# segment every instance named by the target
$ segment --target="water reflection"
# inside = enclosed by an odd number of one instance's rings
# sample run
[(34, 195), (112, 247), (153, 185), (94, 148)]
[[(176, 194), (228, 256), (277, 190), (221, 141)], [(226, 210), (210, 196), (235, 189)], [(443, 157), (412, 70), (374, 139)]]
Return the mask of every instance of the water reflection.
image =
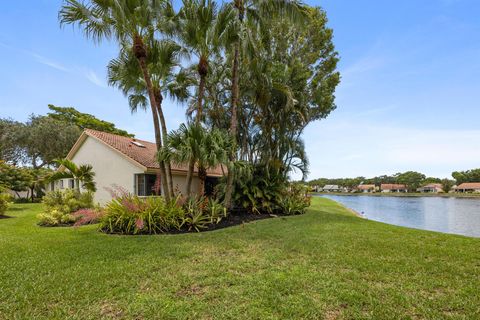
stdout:
[(480, 237), (480, 199), (451, 198), (433, 197), (388, 197), (324, 195), (322, 196), (336, 201), (358, 212), (363, 212), (368, 219), (384, 222), (396, 225), (428, 230), (465, 235), (469, 236)]

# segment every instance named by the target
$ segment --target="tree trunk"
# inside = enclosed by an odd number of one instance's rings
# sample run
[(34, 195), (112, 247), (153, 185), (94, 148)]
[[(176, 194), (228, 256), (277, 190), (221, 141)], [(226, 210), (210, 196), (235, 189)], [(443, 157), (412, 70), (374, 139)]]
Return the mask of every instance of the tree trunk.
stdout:
[(192, 157), (189, 162), (189, 165), (187, 173), (186, 182), (186, 189), (187, 197), (190, 197), (191, 195), (191, 188), (193, 176), (194, 166), (195, 162), (193, 157)]
[(199, 196), (203, 196), (205, 193), (205, 185), (207, 174), (207, 172), (204, 166), (203, 165), (199, 165), (198, 171), (199, 183), (199, 190), (198, 194)]
[(205, 89), (206, 75), (207, 77), (208, 71), (208, 63), (207, 59), (203, 56), (201, 56), (199, 62), (197, 69), (200, 79), (198, 93), (197, 109), (196, 124), (198, 124), (202, 121), (203, 117), (203, 100)]
[[(167, 141), (168, 135), (165, 118), (164, 117), (163, 110), (161, 106), (163, 101), (163, 98), (159, 89), (154, 89), (157, 106), (158, 113), (160, 121), (162, 133), (163, 145), (167, 147)], [(171, 169), (171, 163), (168, 161), (164, 161), (165, 170), (166, 174), (166, 180), (168, 187), (168, 192), (171, 198), (175, 197), (174, 192), (173, 181)]]
[(80, 192), (80, 183), (79, 179), (74, 179), (75, 187), (76, 190), (79, 194)]
[(237, 109), (239, 93), (239, 73), (238, 73), (240, 53), (240, 41), (237, 41), (235, 44), (233, 64), (232, 73), (232, 94), (231, 113), (230, 134), (232, 138), (233, 144), (231, 152), (229, 157), (231, 163), (230, 167), (228, 171), (226, 188), (225, 199), (225, 206), (227, 209), (231, 209), (232, 204), (231, 200), (233, 191), (233, 184), (234, 176), (233, 163), (236, 159), (237, 130)]
[[(157, 105), (154, 92), (153, 87), (150, 76), (147, 69), (146, 60), (146, 50), (143, 41), (140, 36), (136, 35), (134, 38), (134, 52), (137, 59), (139, 63), (147, 88), (153, 119), (157, 151), (161, 149), (162, 145), (158, 114), (157, 109)], [(170, 195), (168, 185), (166, 179), (166, 173), (165, 166), (163, 161), (159, 161), (161, 179), (162, 187), (166, 201), (170, 201)]]

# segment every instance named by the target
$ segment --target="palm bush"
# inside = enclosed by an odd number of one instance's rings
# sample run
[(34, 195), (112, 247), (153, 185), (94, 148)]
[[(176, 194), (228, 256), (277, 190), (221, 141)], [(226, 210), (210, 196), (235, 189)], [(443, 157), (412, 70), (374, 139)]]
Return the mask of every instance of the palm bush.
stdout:
[(287, 189), (279, 200), (278, 204), (281, 210), (285, 214), (292, 215), (305, 214), (306, 210), (310, 205), (310, 198), (307, 194), (307, 189), (299, 184), (291, 184), (289, 188)]

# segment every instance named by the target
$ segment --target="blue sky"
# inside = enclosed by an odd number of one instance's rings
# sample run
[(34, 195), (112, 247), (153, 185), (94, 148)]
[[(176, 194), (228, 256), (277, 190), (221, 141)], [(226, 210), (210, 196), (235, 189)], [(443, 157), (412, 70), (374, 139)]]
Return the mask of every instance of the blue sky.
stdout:
[[(339, 69), (342, 74), (342, 82), (336, 92), (338, 108), (327, 119), (309, 125), (304, 135), (311, 164), (309, 178), (324, 177), (371, 176), (409, 170), (417, 170), (433, 176), (448, 177), (452, 171), (480, 167), (480, 2), (476, 0), (362, 0), (307, 1), (312, 5), (320, 5), (326, 9), (335, 37), (334, 41), (341, 58)], [(153, 140), (151, 116), (147, 113), (130, 114), (127, 101), (120, 92), (106, 85), (106, 63), (117, 54), (115, 45), (108, 43), (95, 45), (83, 38), (81, 32), (70, 27), (59, 28), (57, 12), (61, 4), (59, 0), (38, 0), (26, 2), (13, 1), (3, 4), (0, 13), (0, 117), (9, 117), (25, 121), (30, 113), (45, 114), (49, 103), (61, 106), (71, 106), (110, 121), (144, 139)], [(174, 130), (184, 119), (184, 106), (166, 102), (166, 114), (169, 128)]]

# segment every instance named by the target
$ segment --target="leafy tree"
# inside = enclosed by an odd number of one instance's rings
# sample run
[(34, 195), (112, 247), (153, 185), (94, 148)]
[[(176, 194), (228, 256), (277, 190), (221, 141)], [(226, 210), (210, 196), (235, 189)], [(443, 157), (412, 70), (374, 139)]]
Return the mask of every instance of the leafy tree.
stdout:
[(14, 164), (21, 162), (23, 155), (20, 148), (18, 148), (17, 142), (20, 141), (18, 137), (23, 128), (24, 124), (10, 119), (0, 119), (0, 159)]
[(10, 165), (0, 160), (0, 185), (17, 193), (28, 190), (33, 181), (32, 177), (29, 173), (27, 169)]
[(77, 126), (82, 129), (91, 129), (114, 134), (130, 137), (134, 137), (134, 135), (127, 132), (127, 131), (116, 128), (115, 124), (105, 121), (101, 120), (90, 114), (82, 113), (74, 108), (70, 107), (59, 107), (49, 104), (48, 107), (52, 112), (48, 113), (48, 116), (56, 120), (63, 122), (67, 124), (72, 124)]
[(402, 173), (397, 176), (397, 182), (403, 184), (405, 184), (410, 192), (414, 191), (421, 186), (422, 183), (426, 177), (424, 174), (418, 172), (412, 171), (407, 171), (409, 172)]
[(75, 189), (80, 193), (80, 185), (84, 188), (89, 191), (94, 192), (96, 191), (96, 183), (94, 182), (94, 178), (95, 174), (91, 165), (82, 165), (78, 166), (70, 160), (66, 159), (56, 160), (57, 164), (60, 165), (59, 171), (52, 174), (49, 179), (50, 181), (54, 181), (62, 179), (74, 179), (75, 183)]
[(446, 179), (442, 179), (441, 182), (442, 186), (442, 190), (445, 192), (449, 192), (452, 188), (454, 186), (455, 182), (454, 180)]
[(456, 180), (457, 185), (467, 182), (480, 182), (480, 168), (476, 169), (474, 169), (463, 171), (456, 171), (452, 173), (452, 177)]

